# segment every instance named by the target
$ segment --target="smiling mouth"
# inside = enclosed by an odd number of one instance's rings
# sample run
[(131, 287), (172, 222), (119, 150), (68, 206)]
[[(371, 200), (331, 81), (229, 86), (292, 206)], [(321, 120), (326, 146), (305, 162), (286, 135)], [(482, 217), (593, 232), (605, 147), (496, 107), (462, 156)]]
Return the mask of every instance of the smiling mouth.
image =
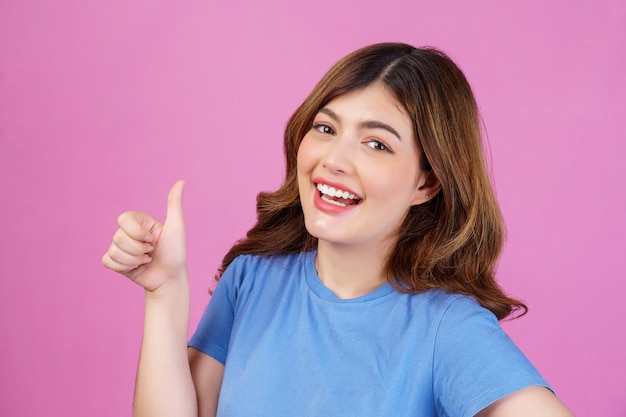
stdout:
[(329, 203), (340, 207), (344, 207), (358, 204), (361, 202), (361, 198), (353, 194), (343, 190), (333, 187), (331, 187), (325, 184), (317, 183), (316, 187), (320, 194), (321, 199)]

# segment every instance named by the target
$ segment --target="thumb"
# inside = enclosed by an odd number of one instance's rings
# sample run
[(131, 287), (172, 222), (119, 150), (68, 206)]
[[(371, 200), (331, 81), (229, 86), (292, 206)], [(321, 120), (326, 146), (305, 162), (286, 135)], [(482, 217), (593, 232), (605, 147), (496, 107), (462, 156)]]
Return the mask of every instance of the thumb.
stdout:
[(167, 211), (165, 224), (172, 226), (180, 230), (184, 230), (184, 224), (182, 200), (183, 191), (185, 184), (185, 180), (178, 180), (172, 187), (169, 192), (168, 197)]

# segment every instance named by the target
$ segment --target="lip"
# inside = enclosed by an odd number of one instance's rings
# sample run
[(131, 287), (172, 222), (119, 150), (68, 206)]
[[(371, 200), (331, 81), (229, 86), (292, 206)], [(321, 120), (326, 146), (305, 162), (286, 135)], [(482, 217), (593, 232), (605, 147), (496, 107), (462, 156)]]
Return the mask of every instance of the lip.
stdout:
[(329, 203), (321, 198), (320, 192), (317, 189), (317, 184), (324, 184), (350, 193), (360, 198), (363, 198), (351, 189), (342, 184), (326, 180), (320, 177), (318, 177), (313, 179), (313, 188), (314, 192), (313, 201), (316, 208), (325, 213), (334, 215), (341, 214), (351, 211), (358, 207), (361, 204), (348, 205), (344, 207), (339, 206)]
[(342, 190), (354, 195), (362, 199), (362, 198), (359, 193), (358, 193), (346, 186), (342, 184), (327, 180), (323, 178), (319, 177), (316, 177), (311, 180), (313, 181), (315, 188), (319, 183), (324, 184), (334, 188)]

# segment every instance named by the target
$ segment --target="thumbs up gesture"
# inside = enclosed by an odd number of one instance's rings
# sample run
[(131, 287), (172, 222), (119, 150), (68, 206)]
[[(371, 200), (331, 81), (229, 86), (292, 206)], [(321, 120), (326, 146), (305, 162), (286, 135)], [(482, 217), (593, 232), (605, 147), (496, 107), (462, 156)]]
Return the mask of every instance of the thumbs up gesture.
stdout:
[(132, 211), (121, 214), (118, 219), (119, 229), (113, 234), (112, 243), (102, 259), (103, 265), (112, 270), (123, 274), (148, 291), (155, 291), (171, 279), (186, 277), (186, 243), (182, 204), (182, 196), (185, 182), (180, 180), (173, 185), (169, 192), (167, 204), (167, 214), (165, 222), (161, 223), (145, 213)]

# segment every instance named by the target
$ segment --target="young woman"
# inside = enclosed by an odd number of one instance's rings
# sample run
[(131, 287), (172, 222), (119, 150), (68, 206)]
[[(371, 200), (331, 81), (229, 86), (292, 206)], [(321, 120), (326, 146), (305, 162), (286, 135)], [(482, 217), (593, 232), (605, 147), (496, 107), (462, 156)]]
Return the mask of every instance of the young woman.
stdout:
[(572, 416), (549, 389), (545, 381), (501, 329), (497, 321), (527, 308), (504, 294), (494, 280), (494, 269), (503, 241), (503, 223), (485, 167), (475, 98), (461, 70), (441, 52), (402, 44), (377, 44), (359, 50), (342, 59), (329, 71), (291, 118), (285, 132), (286, 179), (279, 191), (258, 195), (258, 223), (225, 256), (213, 298), (187, 348), (189, 299), (182, 206), (183, 182), (177, 182), (170, 191), (164, 224), (141, 212), (125, 212), (102, 263), (145, 287), (146, 305), (144, 334), (136, 384), (134, 409), (137, 416), (421, 416)]

